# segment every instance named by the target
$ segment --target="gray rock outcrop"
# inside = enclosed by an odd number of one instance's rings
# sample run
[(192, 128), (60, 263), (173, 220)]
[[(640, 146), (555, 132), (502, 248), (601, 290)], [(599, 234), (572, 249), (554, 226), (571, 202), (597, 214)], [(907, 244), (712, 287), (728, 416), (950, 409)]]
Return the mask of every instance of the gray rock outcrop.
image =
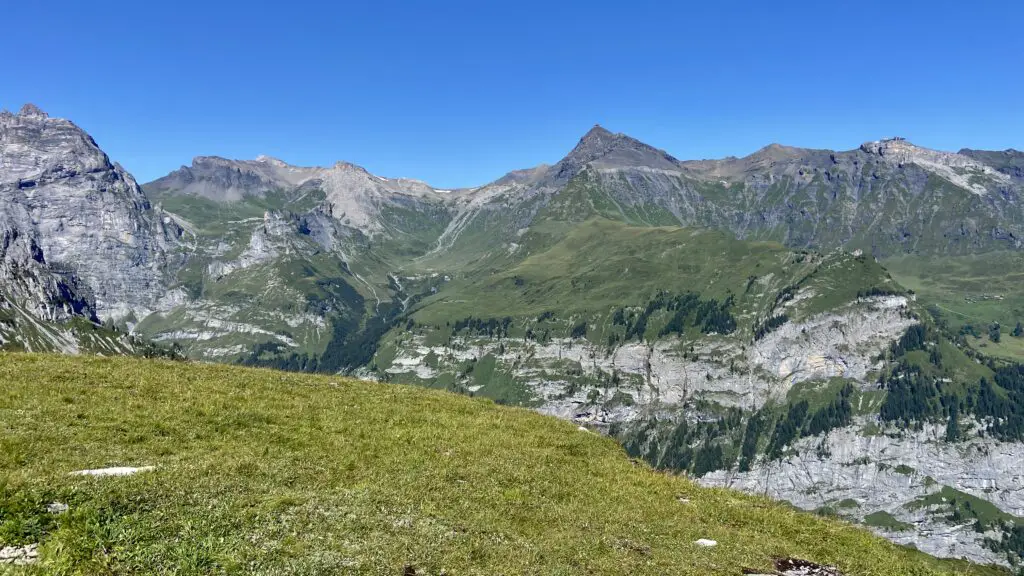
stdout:
[[(16, 266), (43, 267), (62, 278), (67, 286), (78, 283), (87, 288), (98, 317), (107, 321), (144, 316), (164, 292), (179, 258), (176, 252), (181, 231), (170, 218), (153, 209), (132, 176), (108, 158), (89, 135), (68, 120), (51, 118), (34, 106), (28, 104), (18, 113), (0, 112), (0, 233), (5, 239), (5, 265), (9, 270)], [(62, 280), (51, 279), (51, 297)], [(43, 308), (53, 308), (53, 304), (39, 304)]]

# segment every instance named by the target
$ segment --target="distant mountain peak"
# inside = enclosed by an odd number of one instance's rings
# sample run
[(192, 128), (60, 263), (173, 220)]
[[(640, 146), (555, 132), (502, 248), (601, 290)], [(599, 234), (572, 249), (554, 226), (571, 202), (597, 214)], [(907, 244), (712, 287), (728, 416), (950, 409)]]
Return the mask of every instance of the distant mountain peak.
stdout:
[(968, 156), (953, 152), (932, 149), (916, 145), (902, 137), (892, 137), (861, 144), (860, 151), (879, 156), (890, 161), (901, 163), (912, 162), (938, 164), (963, 168), (980, 166), (980, 164)]
[(861, 151), (881, 156), (885, 156), (886, 154), (903, 153), (919, 150), (930, 150), (915, 145), (903, 137), (896, 136), (881, 139), (864, 143), (860, 146)]
[(534, 184), (544, 176), (552, 167), (547, 164), (541, 164), (532, 168), (514, 170), (506, 174), (493, 183), (501, 185), (514, 184)]
[(42, 118), (49, 118), (48, 114), (32, 103), (26, 103), (19, 111), (18, 115), (23, 117)]
[(281, 168), (285, 168), (290, 166), (289, 164), (277, 158), (266, 155), (261, 154), (256, 157), (254, 161), (260, 163), (269, 164)]
[(261, 196), (273, 190), (293, 188), (315, 177), (322, 169), (297, 167), (268, 156), (261, 156), (253, 160), (235, 160), (217, 156), (195, 156), (190, 166), (183, 166), (163, 177), (148, 183), (144, 187), (149, 193), (168, 193), (196, 195), (220, 202), (233, 202), (248, 196)]
[(232, 161), (224, 157), (212, 155), (201, 155), (193, 157), (191, 165), (194, 167), (205, 164), (224, 165), (232, 163)]
[(599, 124), (595, 124), (580, 140), (581, 143), (588, 141), (609, 139), (616, 137), (616, 135)]
[(580, 157), (597, 155), (606, 151), (618, 142), (628, 139), (633, 140), (623, 134), (615, 134), (596, 123), (579, 141), (571, 152), (569, 156), (575, 156)]
[(566, 182), (577, 174), (588, 164), (595, 163), (601, 168), (616, 169), (638, 167), (673, 170), (679, 170), (679, 161), (664, 151), (621, 133), (614, 133), (599, 125), (594, 125), (579, 141), (572, 151), (556, 165), (551, 173), (552, 183), (556, 185)]
[[(346, 161), (340, 160), (335, 162), (330, 169), (339, 171), (352, 172), (363, 174), (367, 176), (374, 176), (362, 166)], [(386, 178), (378, 177), (376, 178), (386, 180)]]
[(915, 145), (900, 136), (862, 144), (860, 150), (869, 154), (877, 155), (886, 163), (900, 165), (912, 163), (936, 174), (962, 188), (982, 196), (988, 193), (987, 187), (969, 176), (964, 174), (964, 170), (971, 170), (1004, 184), (1009, 183), (1011, 175), (1000, 171), (969, 155), (952, 152), (936, 150)]
[(800, 148), (785, 145), (777, 143), (771, 143), (752, 154), (749, 158), (760, 159), (769, 159), (773, 161), (781, 161), (800, 157), (805, 154), (807, 150)]

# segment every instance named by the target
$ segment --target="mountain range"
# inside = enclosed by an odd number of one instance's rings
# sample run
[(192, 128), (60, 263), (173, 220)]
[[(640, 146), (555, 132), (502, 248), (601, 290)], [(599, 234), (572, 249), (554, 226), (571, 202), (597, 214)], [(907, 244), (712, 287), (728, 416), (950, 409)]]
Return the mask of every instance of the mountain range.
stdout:
[(242, 161), (206, 156), (141, 187), (79, 127), (27, 104), (19, 113), (0, 112), (0, 342), (5, 348), (110, 353), (179, 353), (194, 359), (333, 373), (447, 389), (525, 406), (600, 428), (658, 467), (699, 477), (703, 483), (737, 487), (866, 524), (890, 539), (939, 555), (1011, 565), (1024, 555), (1024, 482), (1017, 469), (1024, 451), (1024, 346), (1008, 329), (1024, 318), (1022, 243), (1024, 236), (1024, 152), (934, 151), (891, 137), (841, 152), (771, 145), (741, 159), (682, 161), (657, 148), (595, 126), (557, 163), (515, 171), (477, 189), (439, 190), (417, 180), (385, 178), (343, 161), (329, 167), (298, 167), (267, 156)]

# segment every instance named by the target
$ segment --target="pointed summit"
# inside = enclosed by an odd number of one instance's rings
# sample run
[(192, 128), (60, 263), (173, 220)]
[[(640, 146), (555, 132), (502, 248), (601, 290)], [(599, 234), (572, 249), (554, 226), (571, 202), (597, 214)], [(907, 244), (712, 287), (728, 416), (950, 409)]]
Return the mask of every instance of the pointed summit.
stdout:
[(754, 161), (779, 162), (801, 158), (815, 151), (780, 144), (776, 143), (772, 143), (758, 150), (752, 154), (746, 157), (746, 160)]
[(613, 133), (599, 125), (594, 125), (579, 141), (572, 151), (555, 166), (550, 173), (551, 184), (558, 186), (562, 185), (578, 173), (587, 165), (592, 163), (603, 169), (619, 169), (640, 167), (669, 170), (679, 170), (678, 160), (661, 150), (621, 133)]
[(24, 117), (41, 118), (48, 118), (48, 114), (43, 111), (37, 106), (31, 103), (26, 103), (21, 109), (17, 115)]
[(579, 141), (570, 153), (568, 157), (585, 158), (593, 159), (597, 157), (602, 153), (612, 147), (616, 140), (627, 137), (621, 134), (614, 134), (596, 123)]
[(609, 140), (615, 137), (616, 135), (603, 127), (599, 124), (595, 124), (580, 140), (580, 144), (587, 143), (595, 143)]

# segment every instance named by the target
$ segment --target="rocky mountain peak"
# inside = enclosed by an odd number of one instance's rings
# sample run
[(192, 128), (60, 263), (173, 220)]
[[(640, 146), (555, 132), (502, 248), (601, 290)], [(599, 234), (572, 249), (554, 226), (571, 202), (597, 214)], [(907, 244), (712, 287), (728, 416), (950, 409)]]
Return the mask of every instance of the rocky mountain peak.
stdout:
[(547, 164), (541, 164), (536, 167), (511, 171), (494, 182), (494, 184), (501, 185), (515, 184), (530, 185), (535, 183), (541, 179), (552, 167)]
[(22, 180), (39, 181), (64, 177), (68, 175), (90, 173), (113, 169), (108, 157), (86, 132), (68, 120), (50, 117), (33, 104), (26, 104), (17, 115), (0, 115), (0, 182)]
[(655, 148), (622, 133), (613, 133), (599, 125), (595, 125), (583, 136), (575, 147), (566, 158), (586, 163), (602, 158), (610, 154), (626, 152), (638, 152), (647, 153), (655, 157), (660, 156), (674, 163), (677, 160), (661, 150)]
[(805, 153), (805, 149), (780, 144), (776, 143), (772, 143), (762, 148), (751, 155), (750, 158), (767, 159), (773, 161), (782, 161), (801, 157)]
[(965, 176), (962, 171), (972, 171), (998, 181), (1008, 182), (1009, 177), (986, 164), (964, 154), (935, 150), (915, 145), (900, 136), (861, 144), (861, 151), (881, 158), (885, 162), (898, 165), (915, 164), (946, 179), (958, 186), (982, 196), (988, 192), (985, 187)]
[(330, 169), (345, 172), (349, 172), (367, 175), (371, 175), (370, 172), (361, 166), (345, 161), (338, 160), (334, 164)]
[(902, 137), (897, 136), (864, 143), (859, 147), (860, 151), (887, 159), (903, 163), (921, 159), (939, 163), (950, 166), (966, 167), (977, 163), (966, 156), (956, 153), (932, 149), (917, 145)]
[(322, 169), (297, 167), (267, 156), (261, 156), (254, 160), (234, 160), (216, 156), (198, 156), (193, 158), (191, 166), (185, 166), (144, 186), (147, 191), (157, 194), (170, 193), (200, 196), (219, 202), (235, 202), (247, 196), (259, 197), (271, 191), (292, 189), (316, 177)]
[(218, 156), (195, 156), (191, 162), (191, 167), (194, 168), (205, 166), (230, 166), (234, 164), (234, 161)]
[[(165, 292), (164, 274), (176, 264), (168, 255), (176, 246), (181, 230), (155, 211), (133, 177), (118, 165), (113, 163), (86, 132), (68, 120), (50, 117), (31, 104), (26, 104), (18, 114), (0, 117), (0, 213), (7, 217), (6, 229), (38, 248), (39, 258), (31, 258), (67, 281), (68, 285), (81, 283), (94, 298), (97, 315), (104, 320), (144, 316)], [(30, 251), (22, 251), (15, 263), (25, 261)]]
[(553, 167), (544, 183), (555, 186), (562, 185), (577, 174), (589, 163), (600, 169), (612, 169), (637, 168), (669, 170), (679, 170), (679, 161), (662, 150), (653, 147), (622, 133), (613, 133), (597, 124), (587, 132), (569, 154)]
[(881, 156), (890, 156), (898, 154), (908, 154), (923, 149), (913, 144), (903, 137), (896, 136), (864, 143), (859, 148), (864, 152)]
[(26, 103), (19, 112), (18, 115), (23, 117), (44, 118), (49, 118), (48, 114), (32, 103)]
[(266, 155), (260, 155), (255, 158), (255, 162), (267, 164), (280, 168), (287, 168), (291, 167), (289, 164), (279, 159)]
[(580, 140), (576, 148), (579, 149), (599, 149), (611, 141), (615, 139), (618, 135), (611, 132), (598, 124), (595, 124)]

